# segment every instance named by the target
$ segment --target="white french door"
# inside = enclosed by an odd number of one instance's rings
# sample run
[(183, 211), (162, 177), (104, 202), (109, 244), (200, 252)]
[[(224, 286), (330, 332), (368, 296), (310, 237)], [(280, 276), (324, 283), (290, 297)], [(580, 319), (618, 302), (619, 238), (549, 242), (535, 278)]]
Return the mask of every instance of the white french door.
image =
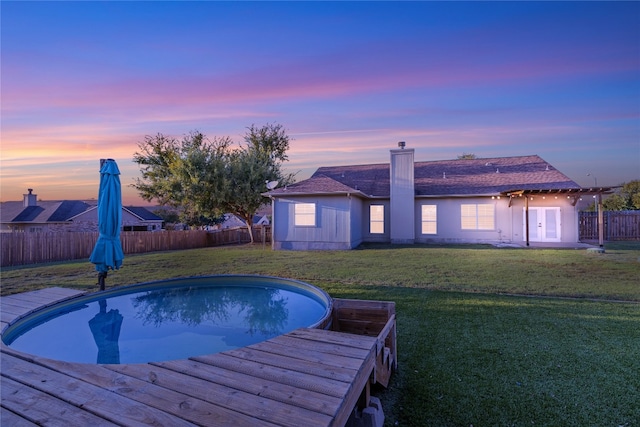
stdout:
[[(529, 207), (529, 241), (538, 242), (561, 242), (561, 234), (560, 207)], [(523, 240), (526, 240), (526, 209), (523, 212)]]

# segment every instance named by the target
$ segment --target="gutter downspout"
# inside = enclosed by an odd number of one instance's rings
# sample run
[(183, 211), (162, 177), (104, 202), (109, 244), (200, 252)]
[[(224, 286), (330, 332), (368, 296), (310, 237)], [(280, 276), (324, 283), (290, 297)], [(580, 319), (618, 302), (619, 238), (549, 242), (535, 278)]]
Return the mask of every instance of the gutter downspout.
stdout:
[(530, 244), (529, 237), (530, 239), (529, 232), (529, 200), (528, 196), (525, 195), (525, 223), (526, 245), (528, 248)]
[[(271, 219), (271, 246), (272, 250), (275, 250), (275, 214), (274, 216), (275, 210), (275, 199), (274, 197), (270, 195), (269, 197), (271, 200), (271, 212), (272, 210)], [(266, 234), (265, 236), (265, 241), (266, 239)]]

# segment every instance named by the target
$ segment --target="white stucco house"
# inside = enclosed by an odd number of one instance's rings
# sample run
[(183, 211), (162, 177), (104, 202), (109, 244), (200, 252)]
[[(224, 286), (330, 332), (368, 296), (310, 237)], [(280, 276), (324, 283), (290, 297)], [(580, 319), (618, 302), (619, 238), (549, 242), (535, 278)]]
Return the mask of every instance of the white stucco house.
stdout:
[(580, 186), (537, 155), (510, 157), (414, 162), (414, 151), (399, 143), (400, 148), (390, 150), (390, 162), (385, 164), (321, 167), (309, 179), (264, 193), (272, 202), (272, 245), (274, 249), (303, 250), (327, 249), (331, 250), (352, 249), (366, 242), (383, 242), (403, 244), (422, 243), (485, 243), (578, 242), (578, 210), (576, 204), (582, 195), (601, 193), (604, 189), (587, 189)]

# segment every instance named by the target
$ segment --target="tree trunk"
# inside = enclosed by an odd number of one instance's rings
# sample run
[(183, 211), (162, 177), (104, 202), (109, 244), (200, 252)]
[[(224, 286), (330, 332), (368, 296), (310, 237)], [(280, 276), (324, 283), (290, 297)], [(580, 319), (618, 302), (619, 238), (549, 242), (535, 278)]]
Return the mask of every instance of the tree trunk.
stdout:
[(250, 238), (250, 243), (253, 244), (254, 242), (254, 238), (252, 224), (252, 218), (246, 219), (245, 217), (245, 222), (247, 226)]

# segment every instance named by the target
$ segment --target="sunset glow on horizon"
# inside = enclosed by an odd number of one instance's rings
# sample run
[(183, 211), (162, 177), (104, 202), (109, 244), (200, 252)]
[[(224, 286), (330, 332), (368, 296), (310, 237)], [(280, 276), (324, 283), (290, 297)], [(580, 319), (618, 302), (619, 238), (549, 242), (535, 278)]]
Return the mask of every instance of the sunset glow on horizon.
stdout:
[(537, 154), (582, 186), (614, 186), (640, 178), (640, 2), (97, 2), (35, 2), (1, 1), (1, 101), (0, 200), (20, 200), (29, 187), (43, 200), (97, 198), (99, 158), (113, 158), (119, 163), (125, 205), (147, 205), (130, 185), (141, 174), (132, 157), (146, 136), (160, 133), (180, 139), (196, 129), (211, 138), (228, 136), (239, 143), (251, 124), (282, 123), (292, 140), (285, 169), (303, 179), (322, 166), (389, 162), (389, 151), (401, 140), (416, 150), (415, 161), (453, 159), (466, 152), (485, 158)]

